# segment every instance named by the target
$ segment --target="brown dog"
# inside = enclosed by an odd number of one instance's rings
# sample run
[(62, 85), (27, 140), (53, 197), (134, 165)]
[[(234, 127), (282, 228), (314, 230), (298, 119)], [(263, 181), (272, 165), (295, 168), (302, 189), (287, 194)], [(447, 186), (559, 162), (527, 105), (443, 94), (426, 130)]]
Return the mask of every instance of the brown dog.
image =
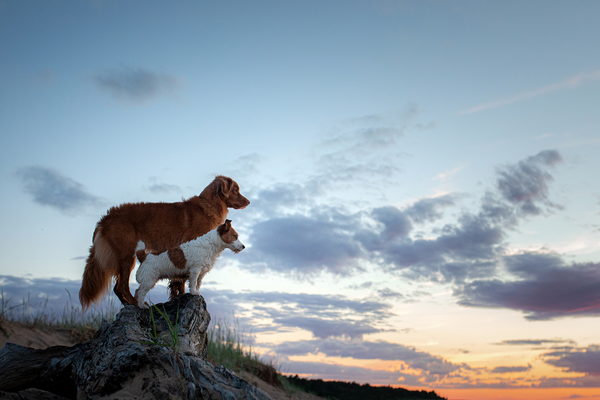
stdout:
[[(94, 232), (93, 239), (83, 276), (82, 287), (79, 293), (79, 299), (84, 309), (101, 298), (109, 290), (112, 276), (116, 277), (114, 292), (123, 304), (138, 304), (129, 289), (129, 277), (135, 265), (135, 254), (138, 241), (144, 241), (147, 251), (156, 252), (164, 251), (205, 234), (223, 224), (228, 214), (228, 208), (242, 209), (249, 205), (250, 201), (240, 194), (238, 184), (230, 178), (218, 175), (200, 194), (182, 202), (172, 203), (127, 203), (110, 209), (99, 221)], [(173, 280), (170, 285), (170, 293), (171, 299), (184, 292), (184, 280)]]

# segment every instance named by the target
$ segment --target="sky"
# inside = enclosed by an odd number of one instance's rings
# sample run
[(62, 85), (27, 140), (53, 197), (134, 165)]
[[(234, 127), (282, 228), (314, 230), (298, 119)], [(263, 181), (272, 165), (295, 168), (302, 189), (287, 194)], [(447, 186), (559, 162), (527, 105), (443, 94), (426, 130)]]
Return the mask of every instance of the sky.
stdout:
[[(596, 1), (351, 1), (254, 2), (64, 1), (0, 0), (0, 289), (11, 305), (26, 297), (60, 310), (71, 296), (76, 299), (96, 222), (110, 207), (127, 202), (174, 202), (196, 196), (220, 173), (234, 178), (252, 204), (228, 214), (247, 249), (238, 254), (224, 253), (200, 287), (214, 321), (237, 323), (254, 350), (289, 374), (432, 391), (453, 400), (600, 399), (600, 157), (600, 3)], [(155, 303), (167, 298), (164, 283), (149, 294)]]

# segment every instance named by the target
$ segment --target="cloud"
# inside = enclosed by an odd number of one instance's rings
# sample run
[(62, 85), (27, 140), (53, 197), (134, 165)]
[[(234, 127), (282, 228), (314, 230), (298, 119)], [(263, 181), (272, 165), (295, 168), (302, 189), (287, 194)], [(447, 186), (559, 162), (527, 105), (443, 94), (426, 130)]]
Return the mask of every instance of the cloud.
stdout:
[(353, 225), (358, 222), (357, 217), (334, 210), (325, 210), (322, 214), (305, 216), (297, 214), (285, 217), (273, 218), (256, 223), (253, 227), (251, 236), (252, 252), (242, 260), (248, 263), (247, 268), (256, 268), (256, 265), (261, 265), (274, 271), (289, 275), (295, 275), (301, 278), (315, 276), (326, 271), (335, 275), (347, 276), (360, 269), (358, 261), (364, 257), (363, 251), (357, 246), (352, 237)]
[(462, 281), (468, 278), (490, 273), (494, 271), (494, 264), (490, 262), (495, 259), (500, 252), (504, 234), (501, 229), (492, 225), (485, 219), (468, 215), (463, 215), (457, 225), (447, 225), (442, 228), (439, 236), (433, 239), (416, 239), (408, 238), (387, 244), (379, 252), (387, 264), (385, 268), (390, 271), (401, 271), (405, 277), (415, 279), (423, 278), (436, 281), (443, 279), (451, 282), (455, 280)]
[(377, 294), (380, 298), (385, 299), (392, 299), (401, 300), (405, 299), (405, 296), (400, 293), (389, 288), (385, 288), (377, 290)]
[(513, 164), (509, 164), (497, 169), (495, 187), (482, 198), (480, 211), (473, 213), (463, 212), (457, 221), (436, 229), (427, 237), (414, 233), (414, 226), (439, 220), (445, 208), (455, 206), (459, 195), (455, 194), (420, 199), (404, 209), (386, 206), (353, 213), (341, 207), (328, 207), (320, 204), (324, 196), (323, 185), (312, 180), (304, 184), (278, 183), (260, 191), (253, 201), (256, 219), (249, 239), (253, 250), (239, 260), (244, 268), (267, 269), (300, 279), (313, 278), (324, 272), (340, 276), (348, 276), (362, 271), (361, 266), (376, 264), (386, 271), (397, 272), (409, 279), (424, 279), (438, 282), (461, 283), (480, 278), (494, 276), (505, 246), (506, 228), (513, 228), (524, 218), (542, 213), (547, 209), (558, 207), (549, 200), (549, 186), (553, 176), (546, 170), (563, 160), (556, 150), (546, 150)]
[(269, 187), (261, 189), (252, 199), (252, 209), (248, 210), (259, 218), (263, 219), (310, 212), (316, 205), (314, 199), (322, 194), (320, 186), (309, 183), (303, 185), (295, 183), (276, 183)]
[(110, 69), (98, 74), (92, 76), (92, 80), (101, 90), (105, 91), (115, 99), (133, 103), (141, 104), (161, 96), (174, 94), (179, 88), (180, 85), (177, 79), (167, 74), (159, 74), (143, 68), (122, 67), (117, 69)]
[[(268, 270), (299, 279), (314, 279), (324, 273), (341, 277), (350, 276), (370, 268), (377, 268), (400, 275), (405, 279), (454, 284), (454, 294), (462, 306), (508, 308), (524, 312), (527, 319), (550, 319), (563, 316), (598, 315), (600, 299), (586, 283), (599, 284), (596, 264), (565, 264), (561, 257), (552, 254), (530, 253), (505, 256), (507, 229), (514, 229), (522, 220), (560, 208), (550, 200), (551, 169), (563, 160), (557, 150), (545, 150), (515, 163), (497, 167), (493, 186), (482, 196), (480, 209), (473, 212), (463, 212), (456, 221), (435, 228), (427, 235), (415, 231), (415, 226), (440, 219), (445, 208), (455, 206), (458, 198), (456, 194), (421, 199), (402, 209), (386, 205), (354, 213), (340, 207), (329, 207), (322, 204), (324, 186), (308, 180), (305, 184), (277, 183), (260, 191), (254, 202), (256, 221), (250, 228), (249, 242), (252, 250), (238, 258), (241, 267), (255, 271)], [(355, 336), (373, 332), (373, 324), (349, 320), (339, 325), (329, 322), (319, 331), (311, 318), (295, 315), (288, 318), (273, 314), (281, 326), (295, 326), (310, 330), (317, 337), (333, 335), (341, 329), (350, 329)], [(373, 294), (380, 299), (403, 299), (402, 295), (390, 287)], [(504, 279), (496, 278), (500, 272), (504, 274)]]
[(360, 186), (363, 191), (383, 193), (379, 187), (384, 184), (390, 184), (390, 180), (401, 171), (400, 162), (405, 155), (399, 145), (406, 132), (415, 129), (423, 128), (422, 123), (418, 126), (413, 123), (414, 119), (421, 113), (417, 105), (410, 103), (403, 109), (386, 113), (374, 114), (340, 121), (322, 136), (322, 140), (315, 146), (313, 153), (316, 159), (316, 174), (310, 179), (327, 188), (336, 187), (355, 187)]
[(532, 369), (531, 363), (526, 366), (505, 366), (495, 367), (491, 372), (497, 374), (511, 373), (520, 372), (526, 372)]
[(555, 206), (548, 198), (548, 183), (554, 178), (543, 168), (553, 166), (562, 161), (561, 155), (555, 150), (547, 150), (541, 152), (534, 156), (530, 156), (514, 165), (510, 165), (499, 169), (498, 172), (497, 188), (503, 199), (516, 206), (520, 215), (539, 215), (542, 211), (538, 204), (541, 203), (551, 206)]
[(435, 177), (432, 179), (435, 181), (439, 181), (443, 182), (448, 180), (453, 176), (466, 167), (466, 165), (464, 165), (455, 168), (451, 170), (440, 173)]
[(491, 109), (531, 99), (535, 97), (556, 91), (566, 89), (570, 89), (575, 88), (585, 83), (600, 80), (600, 69), (599, 71), (589, 72), (584, 72), (568, 78), (560, 82), (543, 86), (539, 88), (518, 94), (514, 96), (506, 98), (496, 101), (479, 105), (463, 111), (459, 113), (460, 115), (473, 113), (489, 109)]
[(249, 177), (254, 176), (258, 174), (258, 167), (264, 159), (264, 157), (255, 152), (253, 153), (247, 154), (239, 157), (230, 163), (229, 163), (225, 172), (215, 173), (214, 175), (224, 174), (231, 177), (235, 180), (237, 179)]
[(18, 169), (15, 175), (23, 185), (25, 192), (33, 196), (33, 201), (38, 204), (51, 207), (56, 209), (67, 215), (76, 215), (82, 213), (86, 207), (103, 205), (103, 200), (99, 197), (88, 193), (84, 186), (78, 182), (50, 168), (38, 166), (31, 166)]
[(286, 327), (297, 327), (309, 331), (317, 338), (323, 339), (331, 337), (337, 337), (362, 338), (364, 335), (380, 332), (383, 330), (374, 327), (367, 321), (335, 320), (326, 319), (307, 316), (288, 316), (287, 313), (280, 313), (270, 309), (268, 315), (273, 319), (273, 323)]
[(418, 351), (413, 347), (382, 341), (373, 342), (357, 340), (324, 339), (326, 340), (317, 340), (290, 342), (285, 342), (272, 348), (278, 353), (287, 356), (296, 356), (321, 353), (329, 357), (337, 357), (367, 360), (379, 360), (402, 361), (413, 369), (418, 369), (429, 375), (445, 376), (466, 366), (451, 363), (440, 357)]
[(479, 280), (468, 283), (456, 290), (455, 294), (459, 299), (460, 305), (476, 307), (507, 308), (524, 312), (528, 320), (546, 320), (570, 316), (600, 316), (600, 293), (597, 289), (600, 284), (600, 264), (588, 263), (573, 263), (568, 266), (559, 255), (551, 253), (525, 252), (521, 254), (502, 257), (508, 272), (517, 279), (504, 281), (499, 279)]
[(371, 300), (353, 300), (343, 296), (329, 295), (301, 294), (274, 292), (236, 292), (203, 288), (202, 292), (211, 308), (209, 311), (225, 317), (233, 311), (238, 315), (243, 314), (239, 321), (253, 327), (254, 332), (263, 331), (289, 331), (289, 328), (297, 328), (309, 331), (316, 337), (323, 338), (341, 336), (359, 338), (366, 334), (378, 332), (384, 330), (380, 326), (393, 315), (390, 311), (391, 306), (385, 303)]
[(569, 372), (584, 373), (593, 376), (600, 376), (600, 346), (596, 345), (591, 345), (585, 348), (567, 348), (549, 352), (542, 355), (542, 359), (547, 363), (556, 367), (560, 368), (565, 372)]
[(452, 194), (448, 194), (442, 196), (430, 198), (424, 198), (417, 201), (405, 210), (405, 212), (413, 222), (419, 224), (427, 222), (433, 222), (442, 217), (441, 209), (455, 205), (457, 196)]
[[(384, 225), (383, 233), (364, 227), (354, 236), (368, 251), (378, 254), (385, 263), (383, 267), (389, 271), (400, 271), (404, 277), (461, 284), (477, 278), (494, 276), (504, 250), (507, 227), (515, 227), (521, 219), (540, 214), (547, 208), (560, 208), (549, 200), (549, 184), (553, 177), (546, 169), (558, 163), (563, 159), (556, 150), (546, 150), (517, 163), (504, 166), (498, 169), (495, 190), (488, 191), (481, 200), (481, 209), (476, 213), (463, 213), (456, 222), (447, 224), (436, 232), (437, 236), (425, 238), (411, 236), (409, 220), (415, 223), (434, 221), (441, 216), (440, 208), (455, 205), (456, 194), (436, 198), (422, 199), (403, 210), (379, 209), (371, 213), (373, 218)], [(396, 233), (390, 240), (389, 223), (396, 227)]]
[(538, 346), (548, 344), (552, 344), (552, 345), (565, 343), (574, 344), (573, 340), (568, 340), (558, 339), (554, 340), (542, 339), (522, 339), (520, 340), (507, 340), (494, 344), (499, 345), (505, 345), (520, 346), (524, 345), (529, 346)]
[(170, 184), (160, 183), (154, 183), (147, 187), (148, 190), (155, 194), (166, 194), (174, 192), (181, 192), (181, 188), (179, 186)]
[[(342, 276), (349, 276), (362, 270), (361, 265), (375, 261), (389, 270), (404, 270), (412, 268), (410, 272), (429, 277), (443, 269), (447, 276), (460, 268), (463, 276), (468, 270), (473, 278), (490, 271), (491, 265), (487, 261), (495, 257), (504, 235), (500, 228), (492, 226), (483, 218), (466, 215), (461, 218), (458, 225), (446, 225), (436, 239), (412, 239), (410, 235), (413, 228), (412, 221), (432, 221), (442, 216), (438, 209), (454, 204), (454, 197), (450, 195), (434, 199), (423, 199), (404, 210), (389, 206), (375, 208), (368, 212), (350, 213), (345, 210), (314, 205), (305, 190), (299, 190), (293, 185), (281, 185), (271, 189), (262, 191), (254, 203), (261, 211), (254, 211), (264, 216), (253, 227), (249, 240), (253, 250), (239, 260), (243, 268), (264, 268), (301, 279), (311, 279), (324, 272)], [(297, 213), (279, 217), (268, 217), (274, 214), (284, 215), (288, 206), (306, 210), (306, 214)]]

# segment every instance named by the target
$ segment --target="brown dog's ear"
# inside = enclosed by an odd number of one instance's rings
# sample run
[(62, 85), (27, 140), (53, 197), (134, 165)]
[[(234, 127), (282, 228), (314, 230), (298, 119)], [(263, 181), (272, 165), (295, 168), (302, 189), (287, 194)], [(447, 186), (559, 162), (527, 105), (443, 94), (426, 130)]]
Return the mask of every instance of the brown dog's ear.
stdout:
[(228, 198), (233, 184), (233, 180), (231, 178), (223, 176), (218, 176), (215, 178), (215, 182), (217, 186), (217, 193), (224, 198)]
[(228, 219), (225, 222), (225, 231), (229, 231), (231, 228), (231, 223), (232, 221)]

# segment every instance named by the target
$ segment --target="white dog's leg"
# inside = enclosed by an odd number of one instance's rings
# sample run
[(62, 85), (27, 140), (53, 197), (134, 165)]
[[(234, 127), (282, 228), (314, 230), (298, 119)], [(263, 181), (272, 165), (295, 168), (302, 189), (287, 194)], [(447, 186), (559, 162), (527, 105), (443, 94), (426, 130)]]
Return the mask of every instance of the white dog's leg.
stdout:
[(155, 286), (157, 281), (149, 282), (145, 281), (141, 283), (140, 282), (140, 287), (136, 290), (135, 294), (135, 298), (136, 298), (138, 302), (138, 306), (141, 308), (148, 308), (147, 304), (145, 302), (145, 298), (148, 292)]
[(197, 285), (197, 282), (199, 278), (200, 270), (202, 270), (198, 268), (194, 268), (194, 269), (190, 271), (189, 282), (189, 290), (192, 295), (200, 295), (199, 289), (199, 285)]
[(196, 282), (196, 289), (198, 292), (199, 294), (199, 290), (201, 286), (202, 281), (204, 277), (210, 270), (210, 268), (203, 268), (200, 273)]
[(200, 289), (203, 278), (206, 275), (201, 273), (202, 274), (199, 274), (196, 284), (196, 289), (199, 293), (200, 291)]

